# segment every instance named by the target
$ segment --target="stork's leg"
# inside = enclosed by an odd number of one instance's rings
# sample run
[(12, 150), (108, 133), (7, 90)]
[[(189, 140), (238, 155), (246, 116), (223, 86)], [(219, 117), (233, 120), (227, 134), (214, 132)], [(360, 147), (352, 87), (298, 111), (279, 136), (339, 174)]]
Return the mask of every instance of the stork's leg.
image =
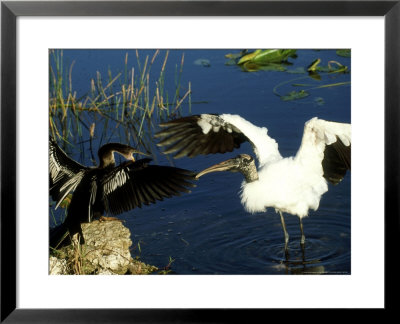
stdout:
[(285, 221), (283, 215), (281, 211), (279, 211), (280, 214), (282, 227), (284, 232), (285, 246), (285, 255), (288, 256), (288, 249), (289, 235), (286, 229), (286, 226)]
[(299, 217), (300, 228), (301, 232), (301, 239), (300, 241), (301, 247), (304, 253), (305, 243), (305, 237), (303, 227), (302, 219)]

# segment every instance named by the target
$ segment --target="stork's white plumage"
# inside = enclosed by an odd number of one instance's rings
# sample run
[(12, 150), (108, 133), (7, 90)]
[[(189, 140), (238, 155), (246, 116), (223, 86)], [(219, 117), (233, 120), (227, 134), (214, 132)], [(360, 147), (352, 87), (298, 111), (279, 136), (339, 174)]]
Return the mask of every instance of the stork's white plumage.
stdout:
[(185, 117), (160, 124), (165, 128), (155, 136), (163, 138), (158, 146), (168, 146), (165, 153), (175, 153), (175, 157), (187, 156), (192, 157), (202, 154), (230, 152), (246, 141), (251, 143), (258, 161), (258, 171), (255, 165), (254, 160), (251, 156), (244, 154), (210, 167), (199, 173), (197, 178), (209, 172), (222, 171), (240, 172), (246, 177), (242, 184), (240, 193), (242, 205), (249, 212), (265, 212), (268, 207), (273, 207), (281, 216), (281, 220), (285, 235), (285, 251), (287, 252), (288, 235), (282, 212), (299, 216), (302, 235), (301, 241), (303, 249), (305, 239), (301, 219), (307, 215), (310, 209), (317, 211), (321, 197), (328, 189), (328, 181), (334, 184), (339, 183), (351, 166), (351, 124), (332, 122), (314, 118), (305, 123), (303, 136), (300, 148), (295, 156), (283, 158), (280, 153), (276, 141), (269, 136), (267, 128), (254, 125), (240, 116), (227, 114), (219, 115), (204, 114), (194, 116)]

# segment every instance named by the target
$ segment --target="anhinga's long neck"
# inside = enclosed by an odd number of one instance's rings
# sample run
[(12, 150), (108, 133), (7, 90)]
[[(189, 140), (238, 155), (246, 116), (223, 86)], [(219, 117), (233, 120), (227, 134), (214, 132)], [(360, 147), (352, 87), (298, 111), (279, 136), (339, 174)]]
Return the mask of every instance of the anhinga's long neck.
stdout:
[(115, 164), (114, 151), (110, 150), (110, 151), (105, 152), (102, 154), (99, 153), (99, 157), (100, 163), (99, 168), (105, 168), (111, 166), (115, 166)]
[(131, 147), (130, 146), (118, 143), (109, 143), (104, 145), (99, 149), (98, 154), (100, 162), (100, 164), (99, 168), (105, 168), (111, 166), (115, 166), (115, 163), (114, 152), (121, 154), (125, 159), (130, 160), (134, 160), (132, 154), (137, 150), (135, 150)]

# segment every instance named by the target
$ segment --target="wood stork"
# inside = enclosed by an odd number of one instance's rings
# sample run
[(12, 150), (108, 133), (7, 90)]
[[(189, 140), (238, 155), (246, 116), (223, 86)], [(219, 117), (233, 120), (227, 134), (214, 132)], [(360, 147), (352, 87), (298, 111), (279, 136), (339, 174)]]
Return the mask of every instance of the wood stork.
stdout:
[(172, 120), (161, 124), (162, 130), (155, 135), (161, 139), (158, 145), (167, 147), (164, 153), (175, 153), (174, 158), (185, 156), (192, 157), (202, 154), (221, 153), (230, 152), (239, 147), (243, 142), (247, 141), (251, 143), (258, 161), (258, 170), (252, 156), (245, 154), (241, 154), (236, 157), (212, 166), (197, 174), (197, 178), (211, 172), (222, 171), (241, 172), (245, 179), (241, 186), (240, 198), (245, 210), (251, 213), (258, 212), (266, 212), (267, 207), (273, 207), (280, 215), (285, 241), (285, 252), (288, 257), (288, 247), (289, 237), (282, 212), (290, 213), (299, 217), (301, 236), (301, 246), (304, 253), (305, 236), (303, 229), (302, 218), (308, 215), (310, 209), (317, 210), (321, 197), (328, 189), (328, 183), (337, 184), (342, 180), (346, 173), (351, 167), (351, 124), (341, 123), (322, 120), (315, 117), (305, 123), (301, 146), (295, 156), (283, 158), (279, 152), (277, 142), (268, 135), (267, 127), (258, 127), (238, 115), (224, 114), (220, 115), (208, 114), (202, 114)]
[[(50, 245), (53, 249), (68, 242), (68, 232), (72, 236), (79, 232), (78, 238), (83, 244), (84, 240), (80, 224), (84, 222), (91, 222), (94, 217), (100, 216), (105, 212), (115, 215), (139, 207), (174, 196), (178, 196), (182, 192), (190, 192), (187, 188), (195, 186), (191, 181), (195, 179), (195, 173), (182, 169), (168, 166), (150, 165), (151, 159), (147, 158), (135, 161), (133, 153), (141, 153), (128, 145), (116, 143), (110, 143), (101, 147), (98, 152), (100, 163), (99, 167), (86, 167), (68, 157), (66, 153), (58, 146), (54, 139), (49, 138), (49, 156), (50, 194), (53, 200), (57, 202), (56, 209), (67, 195), (73, 192), (72, 198), (68, 207), (67, 216), (63, 224), (52, 231), (50, 237)], [(116, 166), (114, 158), (114, 152), (118, 153), (128, 160)]]

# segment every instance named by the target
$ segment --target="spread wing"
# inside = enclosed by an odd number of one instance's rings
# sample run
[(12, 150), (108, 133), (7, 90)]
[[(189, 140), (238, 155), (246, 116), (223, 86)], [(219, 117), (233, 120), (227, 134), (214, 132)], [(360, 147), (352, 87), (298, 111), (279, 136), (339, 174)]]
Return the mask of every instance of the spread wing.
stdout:
[(88, 168), (80, 164), (67, 156), (67, 155), (57, 144), (55, 140), (49, 137), (49, 170), (50, 190), (50, 194), (53, 200), (57, 202), (56, 209), (64, 198), (72, 191), (73, 191), (80, 182), (85, 172)]
[(238, 115), (222, 114), (223, 115), (202, 114), (176, 119), (159, 125), (165, 128), (154, 136), (162, 139), (157, 146), (167, 146), (164, 154), (175, 153), (174, 157), (177, 158), (184, 156), (194, 157), (200, 154), (209, 154), (230, 152), (239, 147), (244, 142), (250, 142), (258, 159), (262, 163), (273, 157), (280, 157), (278, 146), (274, 140), (267, 135), (267, 129), (263, 127), (258, 127), (249, 122)]
[[(348, 170), (351, 170), (351, 125), (347, 123), (339, 123), (313, 118), (305, 124), (302, 142), (296, 157), (304, 163), (312, 167), (314, 164), (317, 166), (322, 164), (323, 175), (327, 180), (333, 184), (338, 184), (343, 178)], [(318, 168), (313, 169), (318, 170)]]
[(134, 208), (143, 206), (142, 204), (146, 205), (174, 196), (179, 196), (182, 192), (190, 193), (189, 187), (196, 187), (192, 182), (195, 178), (195, 173), (187, 170), (168, 166), (150, 165), (150, 159), (142, 159), (134, 162), (131, 161), (124, 163), (113, 169), (102, 178), (101, 183), (103, 194), (105, 208), (107, 212), (116, 215)]
[(168, 146), (164, 152), (165, 154), (175, 153), (174, 157), (179, 158), (185, 156), (194, 157), (200, 154), (221, 153), (232, 152), (235, 148), (239, 148), (242, 143), (248, 140), (240, 130), (233, 125), (224, 120), (220, 115), (204, 114), (200, 115), (195, 115), (181, 118), (160, 124), (163, 129), (154, 136), (163, 139), (156, 145), (161, 146)]

